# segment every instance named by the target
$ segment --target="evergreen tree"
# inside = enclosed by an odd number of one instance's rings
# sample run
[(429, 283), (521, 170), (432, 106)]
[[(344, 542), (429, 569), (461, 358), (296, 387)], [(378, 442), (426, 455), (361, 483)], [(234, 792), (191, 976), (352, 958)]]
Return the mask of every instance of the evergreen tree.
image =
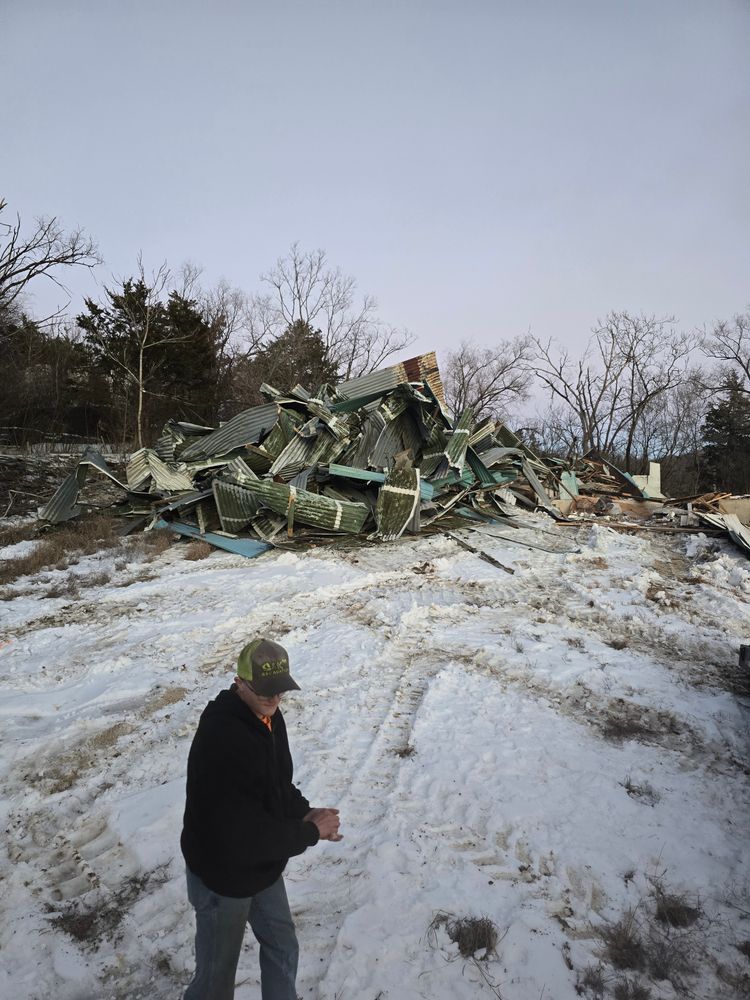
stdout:
[(741, 494), (750, 492), (750, 397), (743, 389), (741, 381), (736, 373), (732, 372), (727, 376), (722, 391), (722, 398), (709, 409), (703, 426), (702, 475), (703, 489), (731, 492)]
[(77, 318), (97, 369), (109, 384), (111, 396), (107, 421), (109, 434), (136, 439), (140, 445), (153, 438), (167, 418), (174, 417), (205, 423), (213, 423), (216, 412), (217, 358), (213, 331), (193, 301), (173, 291), (164, 303), (159, 297), (164, 288), (148, 284), (142, 276), (138, 279), (126, 279), (118, 290), (105, 289), (107, 301), (102, 306), (89, 299), (85, 300), (87, 311)]
[(323, 384), (337, 381), (337, 367), (328, 355), (321, 333), (302, 320), (296, 320), (282, 333), (252, 357), (237, 365), (235, 373), (235, 395), (246, 406), (259, 404), (267, 401), (258, 391), (261, 384), (266, 383), (282, 391), (289, 390), (298, 384), (313, 393)]

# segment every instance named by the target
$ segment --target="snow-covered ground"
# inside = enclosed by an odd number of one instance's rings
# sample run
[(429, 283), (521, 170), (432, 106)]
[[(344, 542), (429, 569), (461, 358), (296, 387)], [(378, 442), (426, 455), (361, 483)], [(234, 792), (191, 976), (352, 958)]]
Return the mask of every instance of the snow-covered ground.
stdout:
[[(439, 534), (389, 544), (271, 552), (250, 562), (221, 552), (190, 562), (177, 542), (146, 568), (132, 561), (99, 584), (121, 553), (104, 552), (79, 561), (80, 597), (42, 597), (62, 571), (16, 581), (0, 606), (3, 740), (0, 761), (4, 845), (0, 857), (0, 996), (4, 1000), (178, 998), (191, 973), (193, 928), (179, 847), (187, 752), (204, 703), (231, 682), (235, 654), (254, 634), (267, 633), (286, 645), (301, 690), (283, 704), (300, 787), (314, 804), (340, 807), (344, 841), (319, 845), (288, 864), (287, 885), (301, 943), (299, 995), (322, 1000), (460, 1000), (483, 996), (517, 1000), (573, 1000), (577, 995), (725, 998), (748, 995), (750, 925), (747, 700), (737, 668), (739, 643), (750, 642), (750, 562), (735, 548), (697, 536), (625, 535), (601, 525), (558, 529), (539, 516), (524, 530), (461, 531), (459, 535), (516, 571), (510, 576)], [(461, 956), (439, 916), (490, 918), (500, 941), (486, 960)], [(238, 973), (237, 1000), (259, 997), (256, 945), (249, 930)], [(679, 895), (685, 928), (656, 919)], [(509, 543), (492, 532), (553, 549), (553, 553)], [(28, 552), (25, 545), (0, 551), (8, 560)], [(617, 969), (617, 961), (643, 966), (640, 972)], [(636, 977), (650, 993), (631, 992)]]

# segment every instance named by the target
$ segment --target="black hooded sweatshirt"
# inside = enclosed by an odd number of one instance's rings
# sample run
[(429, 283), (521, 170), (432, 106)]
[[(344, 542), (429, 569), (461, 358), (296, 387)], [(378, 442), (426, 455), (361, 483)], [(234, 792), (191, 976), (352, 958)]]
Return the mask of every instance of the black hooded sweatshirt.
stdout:
[(293, 769), (284, 720), (278, 708), (272, 718), (272, 732), (241, 700), (234, 685), (209, 702), (203, 712), (188, 756), (186, 799), (181, 847), (187, 866), (213, 893), (233, 897), (248, 897), (270, 886), (281, 874), (289, 858), (305, 851), (320, 839), (316, 825), (302, 820), (311, 807), (292, 782)]

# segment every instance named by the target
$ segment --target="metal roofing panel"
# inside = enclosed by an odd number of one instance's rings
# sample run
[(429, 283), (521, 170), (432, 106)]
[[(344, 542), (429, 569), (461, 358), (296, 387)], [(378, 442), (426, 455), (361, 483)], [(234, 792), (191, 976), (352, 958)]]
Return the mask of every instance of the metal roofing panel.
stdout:
[(420, 475), (418, 469), (410, 467), (392, 469), (379, 492), (375, 515), (377, 526), (375, 537), (379, 537), (384, 541), (396, 540), (402, 535), (407, 525), (412, 519), (420, 497)]
[(117, 478), (107, 464), (104, 458), (96, 451), (89, 449), (83, 455), (74, 471), (66, 478), (50, 500), (38, 513), (39, 518), (50, 523), (58, 523), (76, 516), (81, 511), (75, 504), (79, 493), (86, 480), (88, 468), (90, 467), (105, 475), (125, 492), (138, 496), (148, 497), (150, 495), (129, 489), (128, 485)]
[(412, 456), (416, 457), (420, 452), (424, 442), (416, 422), (407, 409), (385, 426), (378, 439), (369, 457), (368, 464), (377, 468), (387, 469), (396, 454), (407, 449), (412, 450)]
[(445, 455), (448, 461), (448, 465), (459, 473), (463, 470), (473, 416), (472, 408), (466, 408), (461, 414), (452, 431), (449, 432), (449, 438), (445, 451)]
[(81, 509), (75, 505), (81, 488), (85, 481), (87, 473), (87, 467), (79, 464), (74, 471), (67, 476), (53, 496), (44, 507), (39, 510), (38, 515), (39, 519), (55, 524), (71, 519), (79, 514)]
[(262, 506), (266, 506), (279, 515), (286, 516), (292, 521), (297, 520), (302, 523), (355, 534), (361, 530), (368, 513), (368, 508), (364, 504), (339, 501), (303, 490), (299, 490), (286, 484), (273, 482), (268, 480), (259, 480), (255, 482), (248, 482), (245, 488), (252, 492)]
[(127, 483), (130, 488), (136, 488), (144, 484), (150, 476), (150, 470), (147, 457), (148, 449), (142, 448), (131, 454), (126, 467), (126, 475)]
[(270, 430), (276, 422), (278, 414), (277, 403), (268, 403), (249, 409), (238, 414), (217, 430), (198, 439), (182, 452), (180, 457), (183, 461), (225, 454), (247, 444), (257, 444), (262, 434)]
[(288, 444), (273, 463), (269, 471), (269, 476), (280, 476), (286, 480), (292, 479), (304, 469), (319, 461), (326, 462), (339, 456), (344, 450), (348, 443), (348, 439), (341, 440), (334, 437), (325, 430), (313, 438), (303, 438), (297, 437)]
[(213, 481), (213, 494), (222, 529), (232, 533), (236, 533), (244, 529), (258, 513), (259, 505), (256, 496), (242, 486), (236, 485), (218, 479)]
[(373, 393), (384, 392), (406, 382), (427, 382), (441, 404), (445, 405), (445, 397), (435, 353), (429, 352), (385, 368), (339, 383), (336, 388), (338, 394), (348, 398), (365, 396)]
[(204, 541), (218, 548), (250, 558), (257, 556), (268, 550), (271, 546), (264, 542), (249, 538), (232, 538), (212, 532), (201, 533), (197, 527), (179, 522), (170, 522), (162, 520), (155, 523), (154, 528), (167, 528), (178, 534)]
[[(350, 467), (333, 463), (330, 463), (327, 467), (328, 474), (333, 477), (359, 480), (381, 484), (386, 481), (386, 474), (378, 471)], [(434, 492), (433, 485), (420, 478), (420, 495), (424, 500), (428, 500), (432, 499)]]

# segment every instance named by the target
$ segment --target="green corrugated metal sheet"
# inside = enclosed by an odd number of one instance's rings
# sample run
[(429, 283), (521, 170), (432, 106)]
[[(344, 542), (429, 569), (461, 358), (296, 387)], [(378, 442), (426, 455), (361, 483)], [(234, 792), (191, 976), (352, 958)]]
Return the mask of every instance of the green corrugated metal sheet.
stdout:
[(377, 530), (375, 537), (379, 537), (384, 541), (391, 541), (401, 537), (407, 525), (411, 520), (419, 503), (420, 493), (420, 477), (419, 470), (411, 467), (397, 468), (391, 470), (379, 492), (375, 515)]
[[(332, 477), (351, 479), (381, 484), (386, 481), (386, 474), (373, 470), (365, 470), (332, 463), (324, 467)], [(432, 499), (434, 492), (433, 485), (420, 478), (420, 494), (423, 500), (428, 500)]]
[(292, 522), (296, 521), (326, 529), (356, 534), (361, 531), (369, 509), (363, 504), (338, 501), (287, 485), (259, 479), (256, 483), (248, 482), (244, 488), (250, 490), (262, 506), (266, 506), (279, 515), (290, 517)]
[(242, 486), (236, 485), (218, 479), (213, 481), (213, 496), (223, 531), (234, 533), (240, 532), (249, 525), (257, 514), (259, 509), (258, 501), (254, 495)]

